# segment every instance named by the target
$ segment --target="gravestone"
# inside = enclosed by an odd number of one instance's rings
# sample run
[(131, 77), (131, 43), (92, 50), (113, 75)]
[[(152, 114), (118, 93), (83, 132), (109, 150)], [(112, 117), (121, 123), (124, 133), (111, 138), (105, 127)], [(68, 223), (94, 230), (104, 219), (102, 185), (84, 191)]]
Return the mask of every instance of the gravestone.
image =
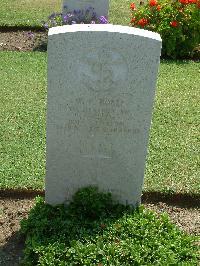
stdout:
[(94, 9), (98, 16), (103, 16), (108, 17), (109, 1), (110, 0), (64, 0), (63, 3), (63, 7), (66, 6), (67, 6), (67, 9), (72, 12), (74, 10), (85, 10), (90, 7), (94, 8)]
[(159, 34), (135, 28), (110, 25), (83, 25), (76, 25), (51, 28), (49, 32), (48, 47), (48, 82), (47, 141), (46, 203), (54, 205), (70, 201), (73, 195), (79, 188), (91, 185), (98, 186), (101, 191), (110, 191), (116, 200), (122, 203), (136, 205), (140, 204), (150, 126), (161, 48), (161, 40)]

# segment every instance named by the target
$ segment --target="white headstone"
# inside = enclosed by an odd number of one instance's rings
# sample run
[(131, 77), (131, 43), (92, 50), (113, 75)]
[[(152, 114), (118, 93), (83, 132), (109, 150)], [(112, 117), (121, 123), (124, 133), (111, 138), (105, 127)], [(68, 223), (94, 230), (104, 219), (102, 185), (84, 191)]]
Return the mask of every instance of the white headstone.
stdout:
[(85, 10), (90, 7), (94, 8), (94, 9), (98, 16), (104, 16), (108, 17), (109, 1), (110, 0), (64, 0), (63, 3), (63, 8), (65, 5), (69, 8), (67, 9), (72, 12), (74, 10)]
[(49, 32), (48, 47), (48, 100), (47, 123), (47, 162), (46, 185), (46, 202), (53, 205), (69, 201), (74, 193), (80, 188), (91, 185), (96, 186), (103, 191), (110, 191), (119, 202), (136, 205), (140, 204), (150, 126), (161, 48), (161, 37), (156, 33), (129, 27), (106, 25), (83, 25), (76, 25), (51, 28)]

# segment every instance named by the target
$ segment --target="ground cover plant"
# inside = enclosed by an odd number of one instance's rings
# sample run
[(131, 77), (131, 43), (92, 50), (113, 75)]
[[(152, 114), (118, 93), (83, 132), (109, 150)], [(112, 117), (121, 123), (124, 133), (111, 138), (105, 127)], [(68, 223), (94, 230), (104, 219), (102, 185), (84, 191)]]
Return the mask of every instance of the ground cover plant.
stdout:
[(135, 209), (130, 207), (117, 204), (113, 201), (110, 193), (100, 193), (96, 187), (81, 188), (74, 196), (73, 201), (67, 206), (61, 205), (54, 207), (49, 205), (45, 205), (42, 198), (38, 198), (35, 207), (30, 211), (29, 218), (21, 222), (21, 232), (25, 235), (26, 239), (24, 265), (29, 266), (42, 265), (40, 266), (51, 265), (59, 266), (70, 265), (105, 265), (162, 265), (198, 265), (198, 248), (195, 242), (197, 238), (189, 236), (182, 232), (174, 225), (170, 222), (168, 217), (165, 213), (158, 218), (153, 212), (147, 210), (142, 207)]
[(132, 26), (160, 33), (163, 42), (162, 53), (163, 56), (173, 58), (190, 58), (195, 55), (195, 51), (200, 43), (200, 0), (150, 0), (145, 3), (142, 0), (137, 8), (135, 3), (131, 3), (130, 7), (132, 11), (132, 17), (131, 22)]
[[(198, 153), (200, 147), (199, 136), (199, 110), (198, 105), (200, 100), (199, 89), (199, 81), (200, 75), (199, 68), (199, 64), (191, 61), (162, 61), (161, 63), (157, 89), (157, 96), (154, 110), (154, 114), (150, 138), (149, 153), (144, 186), (144, 191), (178, 192), (194, 194), (200, 194), (200, 184), (199, 182), (200, 170), (199, 164), (200, 160)], [(0, 106), (0, 141), (1, 145), (0, 162), (1, 167), (0, 172), (1, 177), (0, 182), (0, 188), (21, 188), (44, 189), (45, 163), (45, 130), (46, 108), (46, 54), (37, 52), (33, 53), (4, 52), (0, 52), (0, 91), (2, 102)]]

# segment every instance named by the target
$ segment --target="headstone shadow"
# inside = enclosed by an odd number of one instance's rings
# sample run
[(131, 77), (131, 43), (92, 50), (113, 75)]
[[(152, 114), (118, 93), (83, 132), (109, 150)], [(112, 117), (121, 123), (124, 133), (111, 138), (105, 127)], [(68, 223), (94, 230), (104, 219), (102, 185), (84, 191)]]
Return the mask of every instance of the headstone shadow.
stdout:
[(19, 266), (23, 256), (23, 252), (25, 240), (24, 236), (20, 234), (20, 231), (18, 231), (14, 233), (6, 240), (6, 243), (2, 246), (0, 248), (0, 265), (5, 266)]

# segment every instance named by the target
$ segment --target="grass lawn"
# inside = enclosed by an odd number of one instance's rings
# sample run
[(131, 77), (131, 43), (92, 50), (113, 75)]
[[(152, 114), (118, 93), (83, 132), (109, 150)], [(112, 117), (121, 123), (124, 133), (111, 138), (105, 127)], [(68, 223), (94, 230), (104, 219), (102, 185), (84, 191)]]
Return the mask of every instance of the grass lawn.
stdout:
[(46, 19), (52, 12), (61, 10), (61, 4), (62, 0), (2, 0), (0, 5), (1, 7), (0, 22), (0, 26), (41, 26), (41, 21), (46, 20)]
[(46, 94), (46, 53), (28, 53), (6, 52), (1, 52), (0, 55), (0, 93), (1, 97), (0, 116), (0, 187), (24, 187), (41, 188), (43, 187), (45, 171), (45, 116)]
[(200, 64), (190, 61), (162, 61), (159, 74), (157, 96), (156, 102), (154, 110), (153, 122), (150, 141), (148, 162), (146, 174), (145, 186), (145, 190), (151, 190), (158, 191), (198, 193), (200, 192), (200, 157), (199, 153), (200, 147), (200, 134), (199, 112), (200, 92), (199, 88), (200, 72)]
[(131, 0), (110, 0), (109, 17), (109, 21), (111, 24), (128, 25), (129, 25), (131, 14), (130, 7), (130, 3), (134, 1)]
[[(46, 20), (49, 15), (55, 11), (60, 12), (62, 4), (62, 0), (2, 0), (1, 5), (0, 26), (41, 26), (41, 21)], [(110, 22), (115, 24), (128, 25), (130, 18), (130, 12), (129, 8), (131, 1), (129, 0), (110, 0)]]
[[(46, 53), (0, 52), (0, 93), (1, 97), (0, 116), (0, 188), (25, 188), (42, 189), (44, 185), (45, 167), (45, 121), (46, 99)], [(199, 122), (198, 105), (200, 101), (199, 86), (200, 73), (199, 68), (199, 64), (191, 61), (184, 62), (162, 61), (160, 69), (156, 102), (152, 128), (147, 169), (144, 189), (150, 191), (187, 192), (196, 194), (200, 192), (200, 184), (199, 180), (200, 172), (200, 158), (198, 152), (200, 147), (199, 134)]]

